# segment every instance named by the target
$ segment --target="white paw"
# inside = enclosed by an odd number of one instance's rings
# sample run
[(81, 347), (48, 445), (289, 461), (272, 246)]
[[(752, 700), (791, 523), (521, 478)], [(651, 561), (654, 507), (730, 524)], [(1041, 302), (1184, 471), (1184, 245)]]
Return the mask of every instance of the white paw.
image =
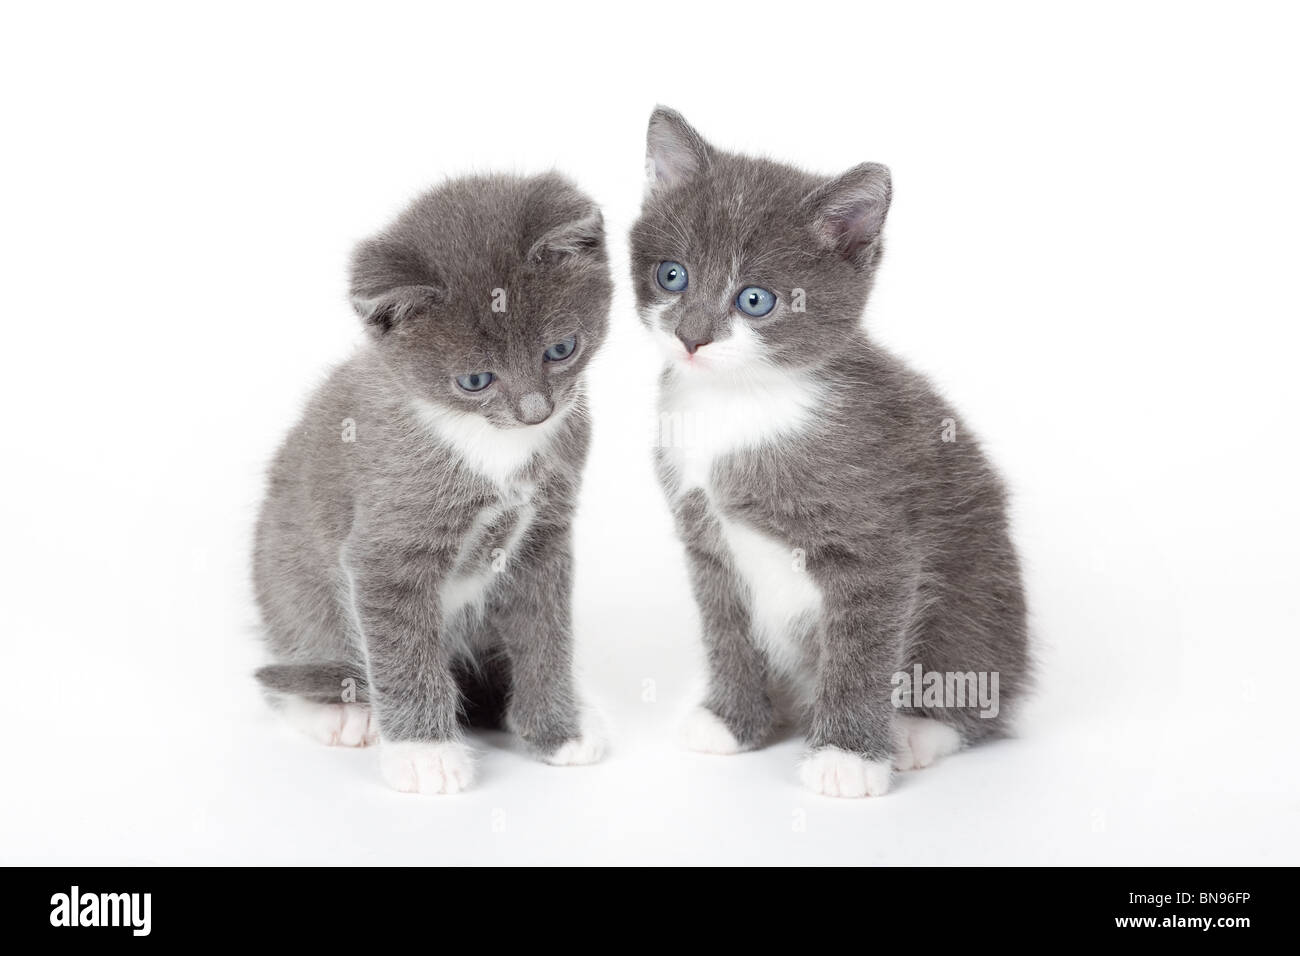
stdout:
[(563, 744), (554, 752), (541, 758), (546, 762), (556, 766), (575, 766), (592, 764), (600, 761), (606, 752), (608, 735), (605, 717), (599, 710), (587, 706), (582, 715), (580, 736)]
[(889, 791), (892, 770), (888, 762), (869, 760), (858, 755), (835, 747), (824, 747), (806, 754), (799, 766), (800, 778), (804, 785), (815, 792), (828, 796), (847, 797), (880, 796)]
[(940, 721), (928, 718), (905, 716), (899, 716), (896, 724), (898, 741), (894, 765), (898, 770), (908, 770), (926, 768), (939, 758), (954, 753), (962, 747), (962, 739), (958, 731)]
[(543, 757), (544, 762), (557, 766), (574, 766), (591, 764), (600, 761), (605, 751), (605, 741), (601, 735), (586, 731), (579, 737), (564, 743), (553, 753)]
[(458, 741), (428, 742), (411, 741), (407, 742), (383, 742), (380, 751), (380, 767), (383, 778), (393, 788), (402, 792), (428, 794), (450, 794), (457, 793), (469, 787), (474, 778), (473, 753), (468, 747)]
[(681, 736), (683, 745), (689, 749), (699, 752), (721, 755), (731, 755), (739, 753), (742, 749), (739, 743), (723, 721), (706, 707), (697, 707), (691, 712), (682, 728)]
[(371, 710), (368, 705), (352, 703), (327, 704), (292, 698), (284, 702), (283, 713), (290, 724), (309, 737), (330, 746), (362, 747), (377, 742), (378, 732), (371, 719)]

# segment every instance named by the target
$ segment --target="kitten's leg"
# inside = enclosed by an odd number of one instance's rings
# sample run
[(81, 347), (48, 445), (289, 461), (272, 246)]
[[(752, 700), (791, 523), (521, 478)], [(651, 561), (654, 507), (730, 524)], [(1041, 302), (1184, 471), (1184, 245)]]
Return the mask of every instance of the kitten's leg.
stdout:
[(774, 725), (774, 708), (768, 692), (768, 665), (765, 655), (750, 638), (750, 617), (747, 600), (733, 572), (717, 551), (717, 528), (695, 496), (688, 496), (678, 512), (679, 533), (686, 545), (694, 595), (699, 609), (709, 672), (709, 686), (705, 702), (688, 719), (683, 734), (685, 745), (696, 751), (719, 754), (732, 754), (760, 746)]
[(914, 665), (943, 674), (975, 674), (980, 684), (974, 700), (968, 698), (964, 707), (946, 707), (942, 713), (915, 714), (939, 718), (958, 732), (965, 746), (1007, 735), (1018, 703), (1028, 691), (1031, 665), (1025, 603), (1019, 564), (1004, 525), (989, 523), (974, 529), (951, 547), (952, 552), (942, 568), (942, 577), (928, 597), (926, 619), (918, 624), (914, 645), (920, 649), (903, 664), (909, 673)]
[(592, 715), (584, 713), (574, 686), (571, 617), (571, 586), (572, 564), (569, 526), (558, 524), (534, 525), (503, 573), (508, 575), (494, 595), (490, 611), (509, 660), (511, 690), (506, 712), (506, 725), (545, 761), (558, 765), (592, 764), (604, 756), (604, 738)]
[(460, 792), (471, 784), (473, 777), (472, 753), (461, 740), (458, 716), (459, 693), (447, 648), (440, 639), (441, 622), (436, 583), (445, 573), (450, 557), (441, 552), (371, 542), (369, 547), (348, 548), (352, 563), (353, 599), (366, 650), (368, 690), (380, 733), (380, 765), (383, 778), (398, 791), (431, 794)]
[[(835, 578), (824, 589), (828, 597), (820, 634), (819, 669), (809, 741), (811, 750), (799, 767), (804, 785), (824, 795), (851, 797), (884, 795), (889, 789), (896, 746), (895, 713), (891, 699), (891, 680), (901, 653), (901, 638), (908, 605), (903, 596), (907, 583), (878, 563), (873, 570), (857, 567), (835, 569)], [(886, 579), (882, 585), (863, 584), (873, 576)], [(837, 593), (844, 596), (837, 602), (828, 600)]]

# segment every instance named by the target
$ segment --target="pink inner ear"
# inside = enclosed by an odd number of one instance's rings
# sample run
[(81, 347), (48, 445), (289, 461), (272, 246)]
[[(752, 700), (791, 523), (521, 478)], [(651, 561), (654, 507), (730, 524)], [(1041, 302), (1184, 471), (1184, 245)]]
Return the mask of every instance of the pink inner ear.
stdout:
[(651, 169), (655, 183), (671, 185), (691, 177), (698, 169), (698, 160), (687, 150), (671, 144), (653, 149), (650, 155)]
[(546, 257), (562, 257), (581, 254), (601, 249), (604, 240), (603, 217), (599, 209), (593, 206), (577, 218), (553, 228), (533, 244), (528, 253), (529, 259), (538, 259)]
[(704, 160), (702, 153), (703, 147), (701, 143), (693, 141), (690, 132), (677, 127), (667, 120), (652, 123), (647, 139), (647, 157), (654, 184), (671, 185), (679, 183), (694, 176), (701, 170)]
[(847, 258), (854, 257), (878, 236), (883, 224), (884, 206), (878, 197), (870, 193), (858, 193), (827, 209), (819, 221), (819, 227), (829, 244)]

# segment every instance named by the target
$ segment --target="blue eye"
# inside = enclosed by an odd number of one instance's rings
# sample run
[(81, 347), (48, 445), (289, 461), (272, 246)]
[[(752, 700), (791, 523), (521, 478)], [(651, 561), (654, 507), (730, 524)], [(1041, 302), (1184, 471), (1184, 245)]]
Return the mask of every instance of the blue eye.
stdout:
[(687, 288), (688, 282), (688, 276), (686, 268), (680, 263), (673, 261), (665, 261), (660, 264), (657, 270), (656, 278), (660, 286), (668, 292), (680, 292)]
[(772, 292), (758, 287), (747, 287), (741, 291), (736, 300), (736, 305), (744, 314), (755, 317), (765, 316), (772, 311), (776, 303), (776, 297)]
[(482, 391), (490, 385), (496, 378), (492, 372), (480, 372), (460, 376), (456, 378), (457, 383), (464, 391), (473, 393)]
[(564, 340), (551, 346), (544, 351), (544, 360), (552, 362), (557, 362), (568, 358), (573, 354), (576, 348), (576, 337), (570, 336)]

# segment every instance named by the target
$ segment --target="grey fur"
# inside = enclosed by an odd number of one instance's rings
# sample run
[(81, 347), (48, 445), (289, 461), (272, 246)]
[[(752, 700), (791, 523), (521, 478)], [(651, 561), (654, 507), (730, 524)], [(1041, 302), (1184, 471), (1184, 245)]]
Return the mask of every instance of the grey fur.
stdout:
[[(360, 700), (370, 700), (383, 741), (455, 740), (465, 719), (506, 720), (535, 751), (545, 756), (579, 735), (579, 700), (573, 686), (570, 622), (571, 520), (590, 439), (582, 372), (605, 338), (611, 289), (601, 216), (594, 203), (558, 174), (533, 177), (487, 176), (453, 180), (419, 198), (388, 228), (356, 249), (350, 290), (369, 342), (315, 393), (274, 460), (256, 534), (253, 580), (273, 664), (257, 674), (267, 688), (316, 700), (337, 700), (342, 678), (356, 676)], [(509, 481), (498, 481), (476, 469), (418, 408), (457, 422), (484, 423), (511, 437), (544, 427), (551, 437)], [(478, 575), (490, 581), (483, 601), (449, 617), (440, 604), (443, 586)], [(455, 384), (456, 377), (485, 370), (498, 376), (488, 390), (469, 395)], [(543, 362), (544, 349), (574, 334), (578, 350), (565, 362)]]
[[(1002, 713), (990, 720), (969, 709), (902, 709), (902, 714), (930, 716), (958, 729), (965, 743), (1005, 733), (1012, 704), (1025, 692), (1030, 672), (1026, 615), (1018, 558), (1008, 533), (1004, 487), (964, 424), (928, 382), (869, 340), (859, 324), (882, 252), (881, 232), (891, 197), (890, 171), (877, 164), (863, 164), (830, 179), (774, 162), (731, 154), (712, 147), (675, 112), (660, 107), (649, 121), (647, 168), (653, 181), (631, 235), (632, 278), (642, 319), (685, 341), (725, 342), (738, 316), (757, 333), (769, 369), (812, 374), (828, 391), (811, 428), (795, 436), (731, 454), (713, 463), (708, 488), (683, 491), (662, 447), (656, 451), (659, 469), (690, 564), (709, 665), (710, 687), (705, 704), (746, 748), (767, 740), (778, 717), (773, 705), (775, 669), (750, 629), (751, 598), (720, 535), (719, 514), (805, 551), (806, 569), (823, 593), (822, 613), (798, 638), (812, 662), (814, 689), (806, 717), (811, 748), (836, 747), (872, 760), (890, 760), (898, 745), (891, 677), (916, 663), (938, 672), (998, 672)], [(751, 283), (775, 291), (780, 302), (769, 316), (752, 321), (725, 303)], [(655, 270), (665, 260), (681, 262), (689, 269), (690, 287), (674, 296), (657, 285)], [(794, 289), (806, 290), (806, 312), (791, 311)], [(949, 419), (957, 440), (942, 440)], [(674, 381), (671, 367), (661, 381), (666, 389)]]

